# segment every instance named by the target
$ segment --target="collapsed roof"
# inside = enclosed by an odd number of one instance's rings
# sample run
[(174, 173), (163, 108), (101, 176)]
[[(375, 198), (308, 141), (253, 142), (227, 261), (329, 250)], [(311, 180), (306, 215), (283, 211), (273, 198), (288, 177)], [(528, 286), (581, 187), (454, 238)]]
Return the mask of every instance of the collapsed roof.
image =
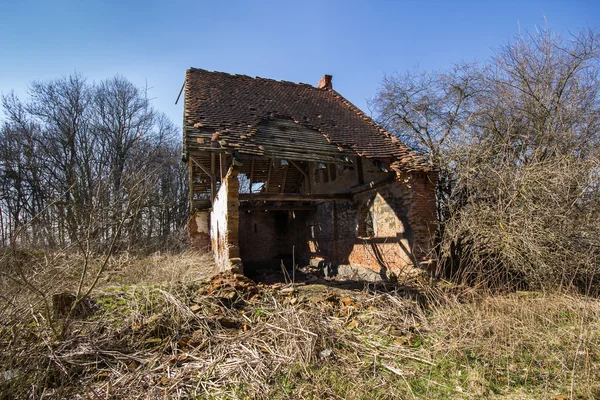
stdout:
[(398, 172), (427, 172), (432, 169), (427, 162), (397, 138), (389, 133), (342, 96), (332, 89), (331, 76), (325, 75), (318, 88), (307, 84), (236, 75), (192, 68), (187, 71), (185, 84), (184, 141), (186, 154), (209, 152), (261, 156), (294, 160), (332, 162), (348, 162), (350, 156), (358, 156), (387, 161), (392, 169)]

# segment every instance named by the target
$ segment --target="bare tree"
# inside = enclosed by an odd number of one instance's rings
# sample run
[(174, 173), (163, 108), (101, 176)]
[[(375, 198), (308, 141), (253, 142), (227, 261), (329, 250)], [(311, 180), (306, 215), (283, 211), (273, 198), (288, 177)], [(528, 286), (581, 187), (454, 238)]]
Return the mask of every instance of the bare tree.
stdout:
[[(96, 84), (90, 84), (80, 75), (76, 75), (32, 84), (29, 98), (23, 101), (11, 94), (2, 97), (4, 117), (0, 128), (0, 229), (2, 233), (0, 247), (0, 272), (3, 282), (11, 281), (11, 293), (27, 292), (34, 295), (25, 298), (24, 308), (12, 307), (17, 316), (21, 309), (35, 311), (57, 338), (68, 336), (71, 322), (114, 260), (114, 255), (121, 251), (142, 251), (165, 248), (170, 236), (185, 226), (188, 217), (187, 172), (181, 160), (181, 145), (176, 128), (168, 118), (151, 107), (144, 89), (137, 88), (124, 78), (118, 76)], [(42, 246), (45, 252), (27, 252), (34, 246)], [(56, 298), (64, 307), (53, 307)], [(35, 299), (35, 306), (28, 303), (29, 299)]]
[(419, 70), (385, 76), (378, 94), (370, 103), (380, 116), (380, 122), (413, 148), (428, 158), (431, 164), (439, 170), (439, 178), (436, 190), (438, 199), (438, 219), (443, 220), (448, 217), (447, 201), (449, 201), (453, 183), (450, 162), (447, 155), (457, 139), (463, 136), (463, 132), (470, 130), (476, 108), (477, 97), (483, 89), (484, 84), (480, 70), (476, 64), (460, 63), (447, 72), (427, 72)]
[[(124, 78), (119, 76), (91, 85), (79, 74), (60, 79), (32, 84), (28, 100), (23, 102), (13, 95), (3, 96), (4, 121), (0, 130), (0, 185), (3, 189), (0, 195), (0, 216), (3, 244), (7, 244), (17, 230), (20, 243), (63, 247), (76, 243), (83, 236), (92, 239), (97, 246), (108, 245), (118, 230), (120, 239), (116, 248), (140, 249), (157, 237), (164, 238), (183, 227), (187, 218), (187, 182), (180, 160), (181, 149), (174, 125), (163, 115), (151, 107), (144, 89), (137, 88)], [(144, 196), (131, 203), (132, 194), (142, 186), (146, 188)], [(127, 220), (125, 226), (120, 226), (121, 220)], [(45, 209), (51, 201), (53, 207)], [(25, 224), (26, 230), (18, 229)]]
[(539, 287), (558, 285), (575, 285), (584, 289), (597, 279), (600, 245), (599, 194), (600, 88), (599, 73), (600, 37), (593, 31), (582, 32), (565, 39), (550, 30), (542, 30), (533, 35), (518, 36), (509, 44), (499, 49), (490, 61), (482, 66), (461, 64), (448, 72), (396, 75), (385, 78), (381, 89), (373, 103), (383, 122), (401, 137), (421, 150), (441, 172), (438, 194), (441, 227), (439, 254), (441, 265), (456, 267), (463, 278)]

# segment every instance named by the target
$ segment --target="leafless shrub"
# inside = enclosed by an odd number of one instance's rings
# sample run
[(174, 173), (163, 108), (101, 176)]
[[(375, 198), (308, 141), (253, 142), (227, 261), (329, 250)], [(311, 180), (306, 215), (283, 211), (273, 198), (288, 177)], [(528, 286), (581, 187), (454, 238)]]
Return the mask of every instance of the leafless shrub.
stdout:
[(497, 284), (508, 283), (512, 286), (541, 288), (566, 287), (576, 287), (588, 292), (597, 286), (600, 275), (600, 238), (597, 233), (600, 222), (600, 194), (596, 189), (599, 182), (595, 173), (600, 165), (593, 160), (582, 161), (573, 157), (566, 156), (530, 164), (525, 168), (478, 169), (473, 175), (464, 174), (458, 184), (477, 188), (472, 190), (469, 203), (456, 211), (446, 224), (444, 240), (441, 245), (441, 254), (456, 257), (446, 261), (455, 265), (470, 266), (456, 271), (466, 281)]
[(566, 39), (547, 29), (532, 35), (516, 36), (514, 41), (498, 50), (493, 58), (485, 65), (462, 64), (447, 72), (387, 76), (373, 104), (387, 126), (408, 142), (416, 144), (441, 172), (437, 190), (439, 211), (438, 254), (440, 270), (460, 279), (502, 287), (539, 287), (574, 286), (587, 292), (597, 287), (599, 240), (600, 154), (598, 150), (600, 142), (600, 39), (594, 31), (581, 32)]

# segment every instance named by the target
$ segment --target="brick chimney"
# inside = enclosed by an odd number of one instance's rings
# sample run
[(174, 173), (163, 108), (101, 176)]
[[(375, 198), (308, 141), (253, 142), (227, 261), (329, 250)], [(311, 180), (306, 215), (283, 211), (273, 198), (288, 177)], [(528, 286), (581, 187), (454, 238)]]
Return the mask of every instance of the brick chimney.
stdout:
[(321, 79), (318, 84), (318, 88), (321, 89), (333, 90), (332, 83), (332, 75), (329, 75), (325, 74)]

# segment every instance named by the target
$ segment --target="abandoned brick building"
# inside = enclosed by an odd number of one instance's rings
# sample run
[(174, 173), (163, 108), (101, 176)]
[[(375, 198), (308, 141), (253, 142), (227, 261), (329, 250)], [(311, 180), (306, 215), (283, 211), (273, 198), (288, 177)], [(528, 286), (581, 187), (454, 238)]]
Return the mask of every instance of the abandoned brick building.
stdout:
[(435, 226), (435, 196), (436, 172), (407, 146), (376, 123), (332, 88), (332, 77), (326, 74), (316, 87), (306, 84), (235, 75), (192, 68), (186, 73), (184, 111), (184, 157), (189, 163), (192, 216), (187, 227), (195, 247), (211, 249), (220, 270), (241, 269), (246, 273), (270, 265), (279, 267), (282, 260), (288, 267), (294, 258), (297, 264), (320, 266), (348, 278), (377, 279), (402, 272), (426, 260)]

